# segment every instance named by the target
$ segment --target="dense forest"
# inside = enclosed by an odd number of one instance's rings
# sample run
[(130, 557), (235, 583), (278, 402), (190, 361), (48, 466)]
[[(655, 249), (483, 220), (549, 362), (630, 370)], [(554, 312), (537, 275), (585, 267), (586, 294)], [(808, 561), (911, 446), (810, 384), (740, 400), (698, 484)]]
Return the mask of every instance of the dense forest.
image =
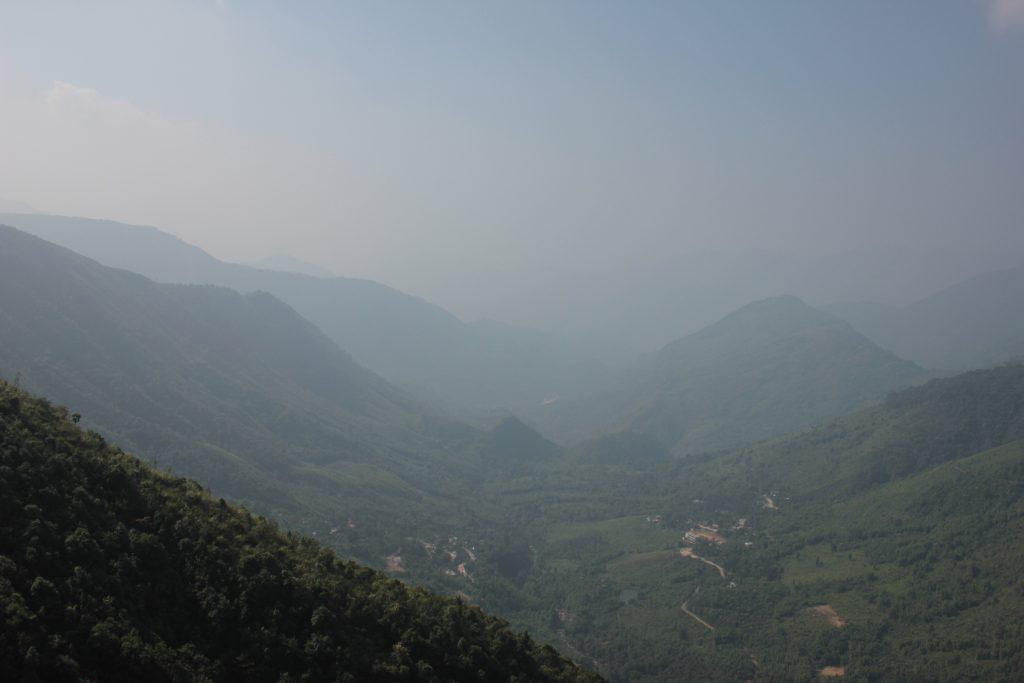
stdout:
[(313, 540), (281, 531), (274, 522), (214, 498), (193, 481), (165, 475), (106, 443), (100, 435), (78, 429), (79, 416), (0, 382), (0, 601), (4, 606), (0, 635), (0, 679), (27, 681), (249, 680), (254, 681), (344, 680), (507, 681), (598, 681), (524, 634), (458, 599), (438, 597), (342, 559)]

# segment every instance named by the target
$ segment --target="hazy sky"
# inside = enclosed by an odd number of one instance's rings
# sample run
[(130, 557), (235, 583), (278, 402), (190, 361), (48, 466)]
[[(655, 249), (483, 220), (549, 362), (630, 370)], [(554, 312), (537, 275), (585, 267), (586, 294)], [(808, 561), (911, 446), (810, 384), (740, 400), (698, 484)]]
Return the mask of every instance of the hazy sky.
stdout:
[(422, 293), (453, 273), (637, 263), (710, 248), (759, 247), (821, 251), (892, 242), (972, 241), (1024, 248), (1024, 0), (603, 2), (585, 1), (448, 2), (31, 1), (0, 3), (0, 198), (28, 202), (42, 211), (154, 224), (229, 260), (247, 261), (281, 250), (349, 275), (368, 276)]

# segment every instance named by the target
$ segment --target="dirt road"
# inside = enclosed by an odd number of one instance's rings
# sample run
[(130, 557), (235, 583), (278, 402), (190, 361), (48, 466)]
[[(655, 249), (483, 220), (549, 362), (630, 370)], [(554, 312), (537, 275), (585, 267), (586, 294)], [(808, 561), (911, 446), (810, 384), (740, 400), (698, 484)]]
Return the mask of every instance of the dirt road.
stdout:
[(708, 629), (714, 632), (715, 627), (698, 616), (688, 608), (689, 603), (700, 591), (699, 585), (694, 592), (683, 604), (681, 608), (683, 612)]
[(680, 549), (679, 554), (683, 557), (691, 557), (707, 564), (715, 568), (719, 573), (724, 580), (726, 574), (724, 567), (712, 561), (700, 556), (693, 552), (692, 548), (687, 547)]

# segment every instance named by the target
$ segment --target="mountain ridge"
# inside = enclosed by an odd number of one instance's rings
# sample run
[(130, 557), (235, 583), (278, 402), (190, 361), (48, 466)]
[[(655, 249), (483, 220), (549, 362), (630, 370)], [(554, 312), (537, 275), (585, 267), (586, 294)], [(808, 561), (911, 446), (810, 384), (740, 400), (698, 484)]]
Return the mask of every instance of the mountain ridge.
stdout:
[(1018, 267), (1001, 269), (973, 277), (934, 293), (905, 307), (888, 307), (868, 302), (845, 302), (832, 305), (828, 309), (848, 321), (877, 343), (924, 366), (949, 371), (958, 371), (991, 365), (1024, 356), (1024, 307), (1024, 264)]
[(131, 226), (111, 221), (44, 215), (0, 214), (0, 220), (113, 267), (128, 269), (160, 282), (221, 285), (244, 293), (264, 289), (291, 306), (364, 365), (390, 381), (435, 402), (442, 399), (448, 408), (469, 416), (489, 418), (496, 410), (528, 407), (555, 393), (579, 394), (600, 381), (605, 371), (599, 362), (570, 360), (552, 337), (543, 343), (520, 334), (503, 334), (500, 327), (476, 328), (436, 305), (374, 281), (343, 277), (321, 278), (298, 273), (267, 270), (223, 262), (192, 245), (152, 227)]
[(876, 346), (841, 319), (808, 306), (796, 297), (784, 296), (752, 302), (696, 333), (674, 341), (632, 367), (613, 393), (561, 408), (556, 403), (546, 419), (541, 411), (531, 415), (554, 433), (567, 433), (577, 419), (584, 427), (576, 430), (577, 436), (604, 422), (616, 429), (650, 434), (679, 454), (738, 445), (743, 442), (779, 435), (843, 413), (923, 376), (921, 369)]
[(288, 306), (265, 292), (243, 295), (224, 287), (158, 284), (134, 273), (104, 267), (82, 256), (11, 228), (0, 227), (0, 373), (74, 408), (84, 416), (85, 423), (178, 473), (194, 476), (218, 492), (303, 526), (330, 526), (358, 513), (361, 525), (348, 549), (366, 558), (367, 545), (385, 545), (396, 528), (394, 501), (402, 500), (402, 514), (421, 515), (425, 509), (444, 519), (452, 487), (465, 485), (480, 474), (468, 452), (477, 435), (474, 429), (424, 408), (417, 400), (365, 369)]

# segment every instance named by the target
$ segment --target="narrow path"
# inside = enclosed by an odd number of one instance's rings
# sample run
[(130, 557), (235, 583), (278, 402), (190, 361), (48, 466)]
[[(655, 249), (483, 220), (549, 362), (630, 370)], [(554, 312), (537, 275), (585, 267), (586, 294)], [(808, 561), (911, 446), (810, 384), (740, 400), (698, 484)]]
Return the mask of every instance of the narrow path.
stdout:
[(715, 627), (695, 614), (695, 613), (688, 609), (689, 601), (699, 593), (700, 588), (699, 585), (694, 592), (683, 604), (681, 608), (683, 612), (711, 631), (715, 631)]
[(683, 557), (691, 557), (707, 564), (717, 569), (722, 579), (724, 579), (726, 575), (724, 567), (706, 558), (700, 556), (693, 552), (692, 548), (687, 547), (680, 549), (679, 554)]

